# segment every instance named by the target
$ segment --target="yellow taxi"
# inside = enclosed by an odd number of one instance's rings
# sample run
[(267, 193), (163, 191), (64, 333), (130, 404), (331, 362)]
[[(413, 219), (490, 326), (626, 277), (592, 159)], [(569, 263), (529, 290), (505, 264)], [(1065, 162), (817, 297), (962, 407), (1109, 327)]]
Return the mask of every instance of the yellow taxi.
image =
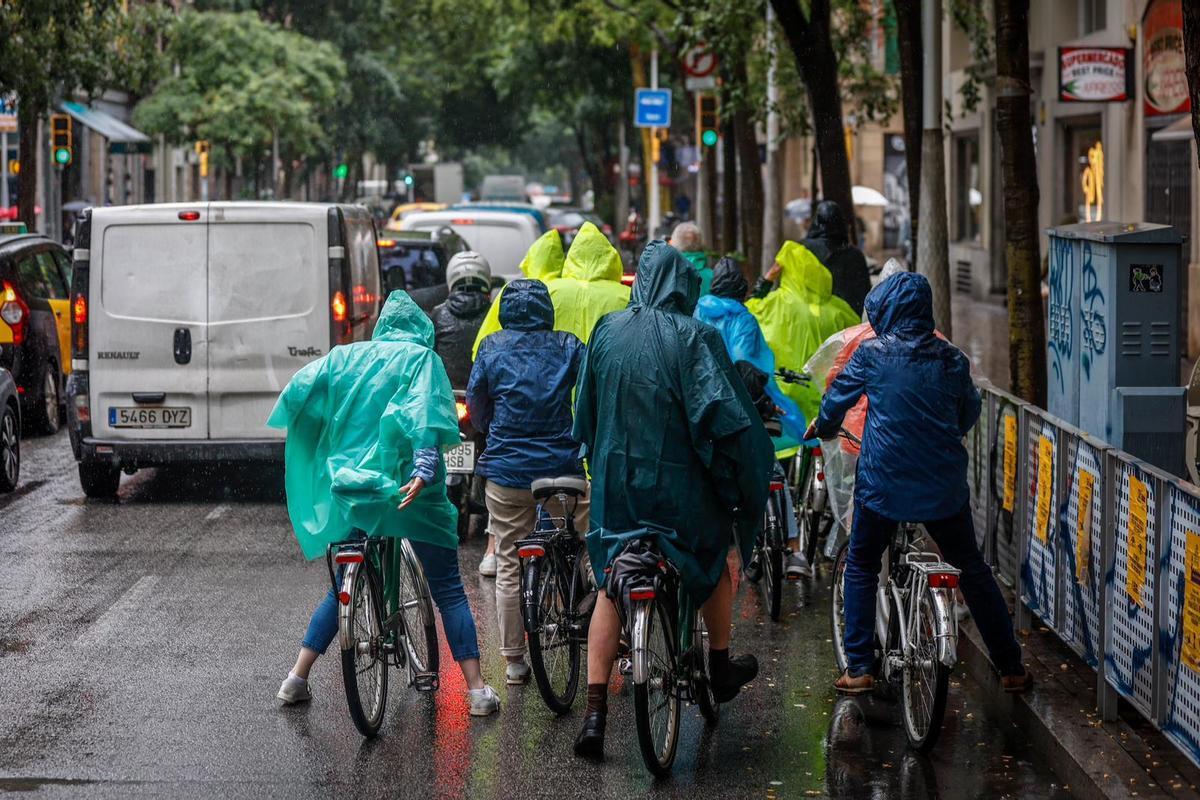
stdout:
[(432, 211), (439, 211), (447, 208), (447, 204), (443, 203), (427, 202), (412, 202), (398, 205), (392, 212), (385, 229), (391, 231), (399, 231), (403, 229), (400, 226), (401, 221), (404, 217), (414, 213)]

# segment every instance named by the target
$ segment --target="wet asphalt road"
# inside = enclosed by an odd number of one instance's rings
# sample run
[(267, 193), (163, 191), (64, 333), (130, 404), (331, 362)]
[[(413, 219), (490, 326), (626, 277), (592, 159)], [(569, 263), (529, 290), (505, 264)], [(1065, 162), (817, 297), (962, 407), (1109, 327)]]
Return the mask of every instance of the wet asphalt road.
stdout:
[[(635, 797), (891, 798), (1064, 797), (1070, 795), (1014, 729), (999, 729), (978, 702), (977, 687), (960, 671), (955, 675), (944, 739), (928, 760), (907, 752), (894, 705), (877, 700), (835, 702), (826, 585), (789, 587), (782, 624), (766, 621), (753, 586), (740, 586), (735, 611), (735, 649), (756, 652), (763, 672), (744, 696), (724, 709), (719, 726), (708, 731), (693, 708), (687, 710), (673, 779), (658, 784), (648, 777), (637, 753), (630, 697), (616, 679), (605, 765), (582, 763), (569, 753), (581, 712), (558, 720), (546, 710), (533, 686), (506, 690), (495, 638), (492, 584), (475, 571), (482, 545), (474, 539), (460, 553), (485, 652), (485, 672), (505, 700), (501, 715), (477, 721), (467, 717), (460, 673), (443, 665), (441, 691), (421, 696), (394, 681), (381, 737), (364, 742), (348, 719), (338, 664), (327, 656), (313, 671), (314, 702), (300, 708), (280, 709), (273, 695), (291, 663), (312, 607), (327, 586), (322, 564), (305, 564), (289, 530), (278, 470), (226, 470), (203, 475), (160, 469), (124, 478), (118, 505), (84, 502), (65, 435), (25, 441), (23, 482), (15, 494), (0, 498), (0, 793), (42, 797), (325, 797), (338, 792), (358, 797), (452, 798)], [(452, 663), (443, 641), (442, 665)]]

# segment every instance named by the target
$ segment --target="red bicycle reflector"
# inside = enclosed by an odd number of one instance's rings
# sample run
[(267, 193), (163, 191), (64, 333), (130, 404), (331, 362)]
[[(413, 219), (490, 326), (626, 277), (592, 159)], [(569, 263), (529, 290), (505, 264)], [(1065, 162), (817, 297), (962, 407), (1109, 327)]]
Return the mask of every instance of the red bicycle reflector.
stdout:
[(825, 475), (822, 470), (822, 472), (817, 472), (817, 478), (818, 482), (824, 482), (825, 480)]
[(195, 210), (189, 210), (187, 211), (182, 211), (178, 213), (178, 218), (183, 221), (196, 221), (200, 219), (200, 212)]
[(769, 489), (771, 492), (780, 491), (784, 490), (784, 483), (781, 481), (771, 481), (769, 485)]
[(356, 564), (363, 563), (364, 559), (363, 553), (351, 551), (337, 553), (334, 558), (334, 562), (339, 565), (350, 564)]
[(518, 548), (518, 554), (521, 559), (522, 558), (541, 557), (545, 555), (544, 547), (540, 545), (528, 545)]
[(638, 588), (630, 589), (630, 596), (631, 600), (653, 600), (655, 597), (655, 589), (651, 587), (642, 587)]
[(954, 589), (958, 587), (959, 583), (959, 575), (955, 573), (930, 573), (928, 577), (930, 587), (940, 589)]
[(343, 591), (339, 593), (338, 598), (342, 605), (349, 605), (351, 601), (351, 597), (349, 592)]

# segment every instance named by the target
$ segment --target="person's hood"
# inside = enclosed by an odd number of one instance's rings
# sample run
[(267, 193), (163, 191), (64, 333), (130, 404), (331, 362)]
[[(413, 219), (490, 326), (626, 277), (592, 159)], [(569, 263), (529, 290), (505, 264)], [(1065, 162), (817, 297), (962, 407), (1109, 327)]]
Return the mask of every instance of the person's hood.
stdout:
[(554, 309), (547, 286), (539, 280), (529, 279), (519, 279), (506, 284), (500, 299), (499, 318), (502, 329), (523, 331), (552, 330), (554, 325)]
[(700, 294), (701, 278), (676, 249), (662, 240), (653, 240), (645, 247), (640, 259), (630, 301), (630, 307), (641, 306), (679, 313), (692, 316)]
[(931, 287), (926, 277), (918, 273), (902, 272), (894, 275), (876, 286), (868, 295), (865, 301), (865, 309), (868, 320), (878, 336), (896, 333), (920, 334), (934, 332)]
[(607, 280), (619, 281), (624, 273), (620, 254), (603, 233), (592, 222), (585, 222), (576, 235), (566, 255), (561, 277), (589, 281)]
[(709, 294), (700, 297), (696, 305), (695, 316), (701, 320), (715, 325), (718, 321), (735, 318), (751, 313), (741, 301), (713, 294)]
[(451, 314), (459, 318), (471, 318), (485, 314), (491, 303), (490, 293), (473, 287), (465, 289), (457, 289), (449, 294), (446, 301), (446, 305)]
[(814, 295), (818, 302), (826, 302), (832, 295), (832, 274), (809, 249), (798, 243), (790, 240), (784, 243), (775, 259), (781, 266), (780, 287), (801, 294)]
[(746, 296), (749, 289), (748, 283), (740, 266), (734, 259), (727, 256), (720, 259), (713, 269), (713, 275), (710, 288), (710, 292), (723, 298), (728, 298), (741, 302)]
[(372, 338), (377, 341), (410, 342), (430, 348), (434, 347), (435, 331), (431, 320), (404, 290), (395, 290), (388, 297), (377, 321)]
[(536, 279), (544, 281), (559, 277), (563, 270), (565, 256), (562, 246), (561, 236), (557, 230), (551, 229), (537, 239), (529, 249), (519, 265), (520, 270), (527, 278)]
[(808, 234), (808, 238), (825, 240), (832, 249), (837, 249), (848, 242), (848, 230), (843, 212), (838, 204), (830, 199), (818, 204)]

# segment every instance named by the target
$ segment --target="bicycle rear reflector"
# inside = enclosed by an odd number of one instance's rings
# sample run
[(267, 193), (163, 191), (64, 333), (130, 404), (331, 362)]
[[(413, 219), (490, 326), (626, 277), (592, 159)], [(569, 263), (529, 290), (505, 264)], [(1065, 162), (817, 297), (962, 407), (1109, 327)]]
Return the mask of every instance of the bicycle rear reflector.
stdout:
[(364, 554), (360, 551), (341, 551), (335, 555), (334, 562), (339, 565), (364, 563)]
[(769, 485), (769, 490), (773, 492), (778, 491), (782, 491), (784, 487), (784, 483), (781, 481), (771, 481)]
[(635, 601), (652, 600), (655, 598), (655, 589), (652, 587), (638, 587), (630, 590), (630, 599)]
[(959, 575), (956, 573), (930, 573), (928, 576), (929, 587), (937, 589), (954, 589), (958, 587), (959, 583)]
[(341, 591), (338, 595), (339, 602), (343, 605), (350, 606), (351, 598), (350, 593), (345, 591)]
[(527, 545), (519, 547), (518, 552), (519, 557), (522, 558), (541, 557), (545, 555), (545, 551), (543, 545)]

